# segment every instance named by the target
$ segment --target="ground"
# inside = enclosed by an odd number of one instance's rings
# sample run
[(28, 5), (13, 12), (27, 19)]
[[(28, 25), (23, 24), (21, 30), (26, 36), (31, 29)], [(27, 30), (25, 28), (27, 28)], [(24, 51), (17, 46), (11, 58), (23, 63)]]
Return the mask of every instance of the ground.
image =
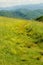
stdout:
[(43, 23), (41, 22), (36, 21), (32, 20), (24, 20), (15, 18), (13, 19), (14, 18), (0, 17), (0, 65), (43, 65)]

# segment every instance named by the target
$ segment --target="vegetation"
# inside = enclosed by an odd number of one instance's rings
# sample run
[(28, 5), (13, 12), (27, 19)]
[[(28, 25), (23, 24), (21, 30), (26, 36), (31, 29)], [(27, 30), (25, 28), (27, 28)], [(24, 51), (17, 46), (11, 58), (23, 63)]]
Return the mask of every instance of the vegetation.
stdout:
[(30, 10), (24, 9), (18, 9), (14, 10), (0, 10), (0, 16), (3, 16), (13, 18), (17, 18), (28, 19), (32, 19), (30, 20), (34, 19), (39, 18), (37, 17), (43, 16), (43, 9), (32, 10), (28, 9)]
[(39, 21), (42, 21), (43, 23), (43, 16), (39, 17), (35, 20)]
[(0, 65), (43, 65), (43, 23), (41, 22), (32, 21), (28, 20), (16, 19), (17, 18), (14, 19), (12, 18), (0, 17)]

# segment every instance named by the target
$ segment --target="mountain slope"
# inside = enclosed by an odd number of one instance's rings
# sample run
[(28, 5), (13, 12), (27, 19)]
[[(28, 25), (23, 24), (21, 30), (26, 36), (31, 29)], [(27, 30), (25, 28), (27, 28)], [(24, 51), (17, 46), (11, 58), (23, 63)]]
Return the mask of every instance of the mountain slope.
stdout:
[(43, 3), (39, 4), (36, 4), (24, 5), (13, 6), (4, 8), (1, 7), (0, 10), (0, 16), (10, 17), (14, 18), (18, 18), (29, 19), (35, 19), (41, 16), (43, 16)]
[(41, 16), (43, 16), (43, 9), (33, 10), (33, 11), (25, 9), (16, 9), (18, 10), (14, 10), (10, 11), (12, 10), (9, 11), (5, 10), (1, 10), (0, 12), (0, 16), (10, 17), (14, 18), (18, 18), (29, 19), (35, 19)]
[(34, 65), (32, 64), (37, 65), (43, 65), (43, 23), (41, 22), (37, 22), (28, 20), (24, 20), (15, 18), (16, 19), (4, 17), (0, 17), (0, 65)]

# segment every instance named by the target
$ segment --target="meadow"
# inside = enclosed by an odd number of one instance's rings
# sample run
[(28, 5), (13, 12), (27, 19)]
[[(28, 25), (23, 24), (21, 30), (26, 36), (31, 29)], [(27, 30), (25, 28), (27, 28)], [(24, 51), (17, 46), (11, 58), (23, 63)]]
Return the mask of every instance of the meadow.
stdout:
[(43, 22), (33, 21), (35, 20), (30, 20), (20, 19), (14, 18), (0, 17), (0, 65), (43, 65)]

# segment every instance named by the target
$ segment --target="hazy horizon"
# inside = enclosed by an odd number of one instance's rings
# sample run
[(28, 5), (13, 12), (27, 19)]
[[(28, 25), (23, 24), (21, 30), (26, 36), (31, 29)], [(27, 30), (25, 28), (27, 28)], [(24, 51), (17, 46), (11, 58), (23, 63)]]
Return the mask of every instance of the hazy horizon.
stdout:
[(41, 0), (0, 0), (0, 7), (6, 7), (19, 5), (26, 5), (29, 4), (27, 5), (32, 4), (38, 4), (43, 3), (43, 1)]

